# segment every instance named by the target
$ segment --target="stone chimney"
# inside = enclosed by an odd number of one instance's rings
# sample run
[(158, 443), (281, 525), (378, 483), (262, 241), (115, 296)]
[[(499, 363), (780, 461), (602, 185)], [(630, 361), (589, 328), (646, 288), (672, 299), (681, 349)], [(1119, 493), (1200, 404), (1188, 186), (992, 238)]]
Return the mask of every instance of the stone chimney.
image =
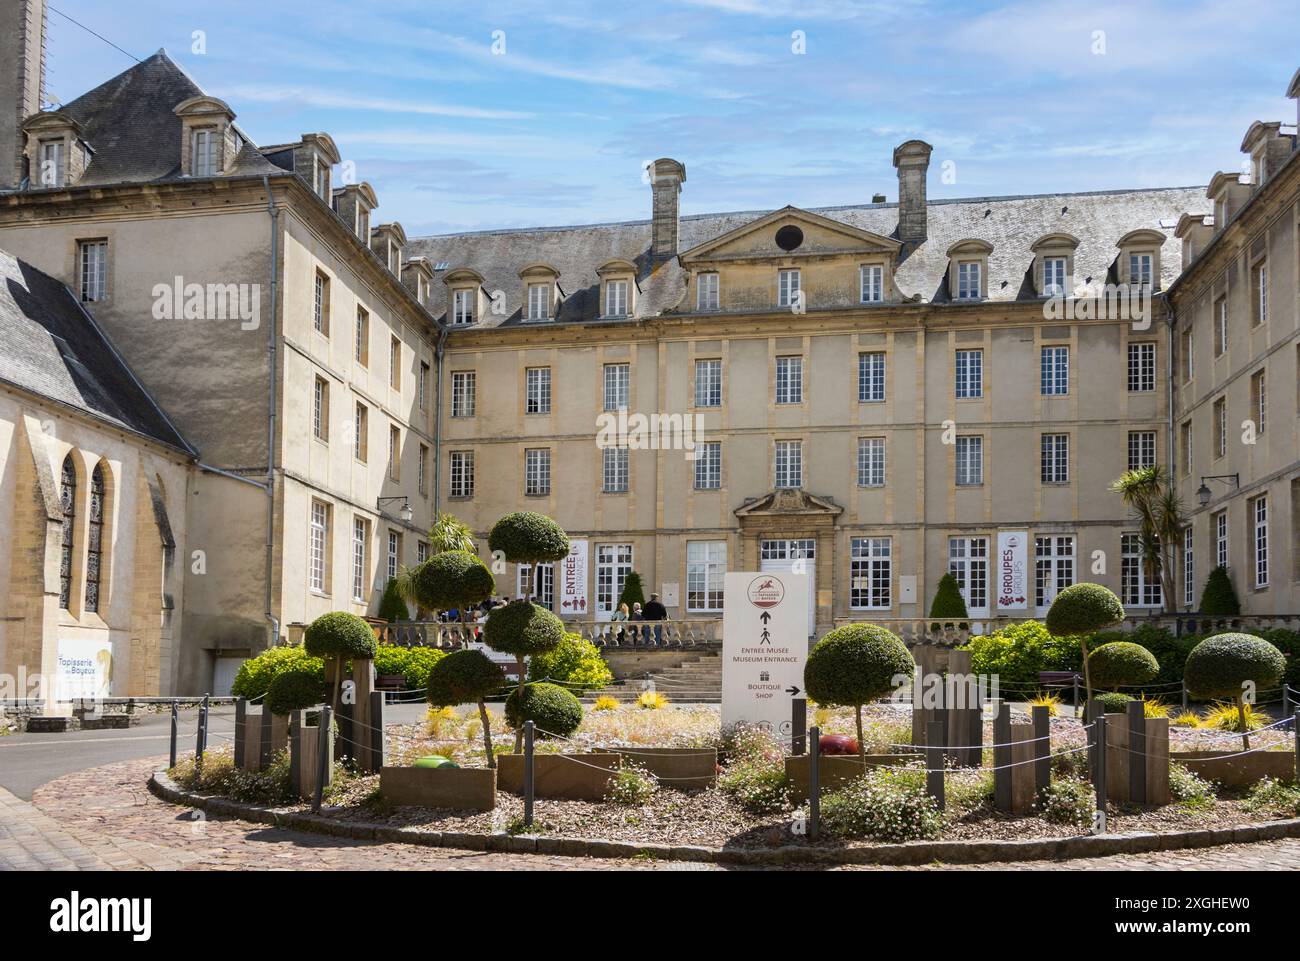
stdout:
[(651, 253), (652, 263), (659, 264), (675, 256), (678, 252), (679, 228), (679, 194), (686, 177), (685, 165), (668, 158), (661, 158), (648, 165), (648, 172), (652, 189), (652, 230)]
[(932, 146), (920, 140), (910, 140), (896, 147), (893, 153), (893, 165), (897, 168), (899, 184), (899, 210), (898, 239), (907, 244), (918, 245), (927, 239), (927, 208), (926, 179)]
[(17, 188), (25, 177), (23, 121), (41, 110), (44, 90), (47, 13), (45, 0), (0, 0), (0, 190)]

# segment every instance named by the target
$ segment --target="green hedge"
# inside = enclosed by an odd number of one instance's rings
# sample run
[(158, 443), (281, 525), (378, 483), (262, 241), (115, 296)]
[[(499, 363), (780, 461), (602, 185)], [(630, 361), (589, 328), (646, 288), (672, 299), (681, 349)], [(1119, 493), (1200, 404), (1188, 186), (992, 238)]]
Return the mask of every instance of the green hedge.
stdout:
[(309, 655), (301, 645), (273, 647), (242, 663), (231, 686), (232, 696), (259, 699), (265, 695), (274, 677), (285, 671), (304, 667), (317, 671), (324, 681), (323, 659)]
[(376, 675), (404, 675), (407, 690), (421, 690), (427, 687), (429, 673), (435, 664), (445, 656), (447, 652), (434, 648), (417, 646), (409, 648), (390, 644), (382, 644), (377, 646), (374, 662)]
[(1082, 656), (1076, 637), (1053, 637), (1040, 622), (1027, 621), (1010, 625), (990, 634), (971, 637), (966, 648), (972, 655), (972, 670), (975, 674), (998, 675), (1000, 685), (1007, 688), (1007, 694), (1014, 696), (1038, 687), (1040, 671), (1080, 671)]
[(596, 646), (575, 633), (566, 633), (562, 642), (555, 649), (531, 656), (528, 666), (528, 681), (549, 681), (558, 683), (576, 694), (597, 690), (609, 684), (614, 678)]

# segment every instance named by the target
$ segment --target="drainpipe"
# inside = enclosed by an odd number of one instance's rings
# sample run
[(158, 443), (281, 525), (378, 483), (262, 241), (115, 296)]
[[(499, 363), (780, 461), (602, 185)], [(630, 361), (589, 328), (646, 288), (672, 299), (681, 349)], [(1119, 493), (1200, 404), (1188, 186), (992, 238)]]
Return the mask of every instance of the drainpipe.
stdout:
[(436, 373), (435, 419), (433, 481), (434, 486), (433, 499), (433, 517), (431, 521), (436, 519), (440, 506), (441, 483), (440, 482), (442, 410), (442, 389), (445, 352), (444, 348), (448, 330), (443, 326), (439, 331), (435, 349)]
[[(1176, 449), (1174, 421), (1175, 378), (1178, 373), (1171, 368), (1167, 373), (1167, 462), (1172, 480), (1175, 472), (1174, 459)], [(1176, 314), (1172, 303), (1167, 294), (1161, 294), (1166, 306), (1168, 322), (1167, 365), (1172, 368), (1176, 339)]]
[(275, 504), (275, 450), (277, 419), (277, 351), (279, 226), (277, 209), (274, 203), (268, 175), (262, 175), (267, 198), (267, 209), (271, 222), (270, 279), (270, 319), (268, 333), (269, 379), (268, 396), (266, 502), (265, 572), (265, 616), (270, 625), (271, 635), (269, 647), (278, 645), (281, 623), (273, 612), (274, 534)]

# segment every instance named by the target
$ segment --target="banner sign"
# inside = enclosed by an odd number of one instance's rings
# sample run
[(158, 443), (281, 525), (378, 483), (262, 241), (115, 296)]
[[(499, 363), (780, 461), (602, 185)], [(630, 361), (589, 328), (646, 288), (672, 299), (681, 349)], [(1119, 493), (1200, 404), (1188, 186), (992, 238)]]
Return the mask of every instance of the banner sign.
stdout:
[(1001, 611), (1026, 609), (1028, 605), (1028, 577), (1027, 532), (1007, 532), (999, 531), (997, 541), (997, 609)]
[(588, 604), (587, 586), (588, 574), (588, 541), (584, 539), (570, 539), (570, 553), (560, 562), (559, 581), (559, 613), (564, 618), (581, 618), (586, 616)]
[(110, 688), (112, 660), (112, 646), (109, 640), (64, 639), (58, 640), (55, 679), (55, 698), (61, 700), (108, 697)]
[(738, 723), (757, 725), (788, 736), (790, 732), (792, 698), (804, 696), (803, 675), (808, 649), (808, 575), (783, 573), (728, 572), (724, 580), (722, 723), (724, 731)]

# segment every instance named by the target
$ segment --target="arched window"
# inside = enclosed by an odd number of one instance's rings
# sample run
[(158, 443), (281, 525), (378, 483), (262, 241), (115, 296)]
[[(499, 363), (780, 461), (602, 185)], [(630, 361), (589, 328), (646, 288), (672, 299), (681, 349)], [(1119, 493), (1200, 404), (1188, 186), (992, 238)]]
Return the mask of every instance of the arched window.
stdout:
[(103, 464), (96, 465), (91, 478), (89, 525), (88, 532), (85, 597), (85, 611), (98, 612), (100, 599), (101, 567), (105, 488)]
[(61, 580), (60, 607), (67, 610), (69, 606), (73, 564), (73, 548), (75, 521), (76, 473), (72, 455), (65, 456), (62, 468), (60, 497), (63, 520), (63, 537), (60, 570)]

